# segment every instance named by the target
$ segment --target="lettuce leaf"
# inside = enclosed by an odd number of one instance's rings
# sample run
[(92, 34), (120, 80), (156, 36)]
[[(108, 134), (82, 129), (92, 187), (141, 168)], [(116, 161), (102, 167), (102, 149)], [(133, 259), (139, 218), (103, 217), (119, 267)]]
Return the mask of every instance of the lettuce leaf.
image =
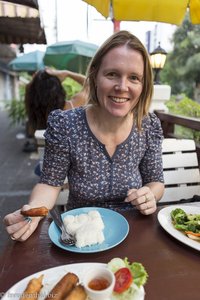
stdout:
[(141, 263), (136, 262), (130, 263), (127, 257), (123, 259), (119, 258), (114, 258), (107, 264), (109, 269), (114, 273), (120, 269), (121, 268), (126, 267), (130, 270), (133, 277), (134, 283), (135, 284), (139, 287), (145, 284), (147, 280), (148, 276), (148, 275), (144, 267)]
[(133, 277), (133, 282), (129, 288), (129, 289), (120, 294), (113, 292), (113, 295), (111, 299), (122, 300), (130, 300), (139, 299), (143, 299), (144, 293), (144, 288), (140, 288), (146, 283), (148, 276), (147, 272), (142, 264), (137, 262), (131, 263), (128, 260), (128, 258), (120, 259), (122, 258), (113, 258), (107, 265), (110, 270), (114, 273), (120, 269), (121, 268), (126, 267), (130, 270)]
[(128, 267), (130, 270), (134, 279), (134, 283), (139, 287), (145, 284), (147, 280), (148, 276), (148, 275), (144, 267), (141, 263), (136, 262), (132, 263), (129, 262), (127, 258), (124, 259), (124, 260), (126, 267)]

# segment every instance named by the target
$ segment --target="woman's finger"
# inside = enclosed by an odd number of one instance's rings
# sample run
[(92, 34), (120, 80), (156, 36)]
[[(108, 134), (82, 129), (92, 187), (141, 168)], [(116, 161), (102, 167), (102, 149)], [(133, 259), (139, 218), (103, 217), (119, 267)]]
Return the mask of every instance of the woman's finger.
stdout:
[(35, 218), (30, 221), (24, 226), (21, 229), (10, 235), (11, 239), (16, 241), (20, 241), (22, 242), (26, 240), (30, 237), (37, 227), (40, 219), (39, 218)]
[(30, 218), (23, 218), (23, 221), (18, 222), (13, 224), (6, 227), (6, 229), (8, 233), (8, 234), (12, 235), (17, 232), (18, 232), (28, 224), (30, 223)]

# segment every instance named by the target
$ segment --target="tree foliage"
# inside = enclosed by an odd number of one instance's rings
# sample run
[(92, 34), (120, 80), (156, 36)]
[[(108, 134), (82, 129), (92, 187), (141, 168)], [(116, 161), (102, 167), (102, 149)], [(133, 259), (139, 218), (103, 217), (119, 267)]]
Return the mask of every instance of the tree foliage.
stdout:
[[(180, 115), (193, 118), (200, 118), (200, 104), (189, 98), (185, 95), (181, 94), (177, 96), (173, 95), (169, 101), (167, 101), (166, 105), (168, 108), (170, 113), (172, 113), (176, 115)], [(199, 143), (200, 141), (200, 132), (196, 130), (194, 130), (180, 126), (176, 125), (175, 128), (175, 132), (179, 137), (186, 138), (194, 139), (195, 141)]]
[(189, 97), (193, 98), (194, 94), (194, 89), (197, 84), (200, 83), (200, 25), (193, 25), (189, 19), (187, 15), (183, 23), (174, 33), (172, 39), (173, 45), (173, 50), (168, 54), (165, 66), (161, 73), (161, 81), (170, 85), (172, 89), (172, 94), (185, 93)]

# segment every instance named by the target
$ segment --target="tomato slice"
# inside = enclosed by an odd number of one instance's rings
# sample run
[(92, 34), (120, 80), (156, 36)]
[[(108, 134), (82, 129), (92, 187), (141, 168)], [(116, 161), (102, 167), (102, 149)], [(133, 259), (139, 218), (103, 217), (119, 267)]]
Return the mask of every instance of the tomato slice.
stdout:
[(132, 283), (133, 282), (133, 278), (131, 273), (129, 269), (125, 267), (124, 268), (120, 268), (114, 275), (115, 275), (115, 282), (114, 291), (117, 293), (121, 293), (128, 289)]

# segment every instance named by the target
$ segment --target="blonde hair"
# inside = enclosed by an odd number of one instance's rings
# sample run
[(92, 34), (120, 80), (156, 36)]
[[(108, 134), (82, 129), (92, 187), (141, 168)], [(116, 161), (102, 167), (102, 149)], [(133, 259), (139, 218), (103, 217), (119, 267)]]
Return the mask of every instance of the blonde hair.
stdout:
[(97, 51), (90, 63), (88, 67), (86, 81), (89, 87), (89, 99), (88, 104), (99, 105), (99, 103), (96, 92), (96, 86), (95, 81), (103, 59), (106, 54), (112, 49), (120, 46), (125, 45), (129, 48), (140, 52), (143, 58), (144, 64), (143, 88), (137, 105), (133, 108), (134, 117), (136, 121), (136, 125), (140, 131), (143, 117), (147, 115), (148, 113), (152, 98), (153, 90), (153, 79), (152, 70), (150, 62), (148, 53), (143, 45), (139, 39), (128, 31), (123, 30), (115, 33), (108, 38)]

